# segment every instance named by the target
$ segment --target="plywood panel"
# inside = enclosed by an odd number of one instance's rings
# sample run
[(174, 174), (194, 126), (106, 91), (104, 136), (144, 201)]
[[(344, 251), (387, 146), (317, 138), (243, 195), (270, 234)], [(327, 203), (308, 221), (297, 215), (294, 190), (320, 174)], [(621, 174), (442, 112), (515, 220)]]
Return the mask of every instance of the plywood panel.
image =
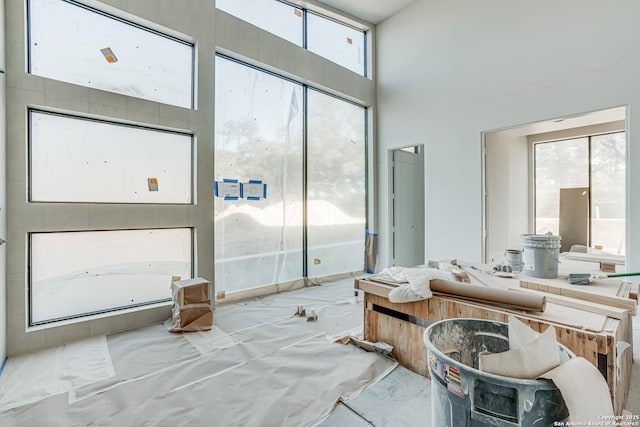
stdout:
[(520, 287), (541, 291), (597, 303), (626, 309), (631, 315), (635, 315), (637, 306), (635, 300), (616, 296), (618, 291), (613, 295), (608, 295), (593, 292), (597, 288), (590, 285), (578, 286), (568, 287), (572, 285), (561, 286), (548, 283), (542, 283), (524, 280), (520, 282)]
[(392, 354), (400, 364), (410, 369), (415, 372), (427, 377), (429, 376), (427, 350), (423, 340), (424, 332), (425, 328), (393, 317), (378, 313), (378, 339), (394, 346)]

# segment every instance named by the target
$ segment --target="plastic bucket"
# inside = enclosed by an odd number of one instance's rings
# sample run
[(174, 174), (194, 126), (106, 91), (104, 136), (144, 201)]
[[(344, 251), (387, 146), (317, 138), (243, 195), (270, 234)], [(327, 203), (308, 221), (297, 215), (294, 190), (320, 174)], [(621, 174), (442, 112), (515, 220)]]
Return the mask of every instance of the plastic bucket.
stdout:
[(558, 275), (559, 252), (561, 236), (547, 234), (543, 235), (529, 234), (524, 234), (520, 236), (523, 250), (522, 258), (523, 264), (523, 275), (528, 276), (542, 278), (556, 278)]
[[(508, 324), (504, 323), (478, 319), (459, 319), (441, 320), (429, 326), (424, 332), (424, 341), (429, 353), (428, 361), (431, 380), (432, 426), (445, 427), (494, 426), (550, 426), (568, 419), (569, 414), (560, 392), (551, 380), (527, 380), (510, 378), (478, 371), (479, 352), (501, 352), (509, 349)], [(559, 345), (562, 362), (569, 360), (573, 355), (566, 347)]]

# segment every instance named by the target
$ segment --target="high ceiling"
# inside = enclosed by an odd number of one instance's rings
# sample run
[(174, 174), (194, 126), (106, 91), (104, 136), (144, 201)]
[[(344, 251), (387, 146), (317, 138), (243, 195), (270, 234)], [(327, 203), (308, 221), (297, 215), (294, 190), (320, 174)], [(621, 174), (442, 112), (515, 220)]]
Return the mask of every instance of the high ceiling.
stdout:
[(396, 13), (415, 0), (318, 0), (323, 3), (371, 23), (377, 24)]

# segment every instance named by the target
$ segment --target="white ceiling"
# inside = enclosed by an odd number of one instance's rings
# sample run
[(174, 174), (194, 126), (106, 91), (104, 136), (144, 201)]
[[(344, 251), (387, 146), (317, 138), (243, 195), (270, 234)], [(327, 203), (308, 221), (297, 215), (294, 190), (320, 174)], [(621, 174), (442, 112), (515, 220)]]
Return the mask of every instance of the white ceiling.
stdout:
[(415, 0), (319, 0), (320, 2), (364, 20), (373, 24), (377, 24), (396, 13)]

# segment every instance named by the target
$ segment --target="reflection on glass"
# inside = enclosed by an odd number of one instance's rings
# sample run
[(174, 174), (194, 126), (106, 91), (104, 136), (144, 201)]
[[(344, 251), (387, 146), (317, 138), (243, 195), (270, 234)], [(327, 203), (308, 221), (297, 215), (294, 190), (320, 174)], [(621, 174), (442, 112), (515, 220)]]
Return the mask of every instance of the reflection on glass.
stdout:
[(591, 137), (591, 172), (592, 176), (591, 195), (591, 228), (592, 234), (591, 241), (593, 246), (602, 246), (603, 250), (611, 253), (625, 255), (625, 198), (626, 186), (625, 169), (626, 149), (625, 132), (615, 133), (595, 136)]
[(215, 199), (215, 254), (216, 290), (234, 291), (290, 281), (302, 278), (302, 134), (302, 86), (223, 58), (216, 57), (215, 179), (261, 180), (268, 185), (268, 198), (259, 201)]
[(292, 6), (275, 0), (216, 0), (216, 7), (249, 23), (295, 44), (302, 47), (303, 21), (303, 14), (301, 9)]
[(57, 0), (29, 0), (29, 72), (47, 78), (187, 108), (192, 108), (193, 70), (194, 48), (191, 44), (166, 36), (69, 1)]
[(192, 185), (192, 135), (161, 131), (34, 111), (30, 111), (30, 200), (42, 202), (150, 203), (191, 203)]
[(171, 277), (192, 278), (192, 228), (175, 229), (126, 230), (118, 231), (36, 233), (30, 235), (30, 256), (30, 324), (35, 324), (168, 300), (170, 296)]
[(364, 238), (366, 220), (365, 205), (365, 108), (313, 90), (308, 90), (308, 137), (307, 160), (308, 198), (308, 276), (314, 277), (363, 270)]
[(364, 32), (355, 29), (318, 15), (311, 13), (307, 13), (307, 48), (311, 51), (359, 74), (364, 75), (365, 67), (364, 54), (365, 56), (364, 37)]
[(575, 139), (536, 144), (534, 149), (535, 161), (535, 202), (536, 210), (535, 221), (536, 233), (541, 234), (548, 232), (558, 235), (559, 225), (560, 188), (568, 188), (589, 187), (589, 179), (588, 138)]

